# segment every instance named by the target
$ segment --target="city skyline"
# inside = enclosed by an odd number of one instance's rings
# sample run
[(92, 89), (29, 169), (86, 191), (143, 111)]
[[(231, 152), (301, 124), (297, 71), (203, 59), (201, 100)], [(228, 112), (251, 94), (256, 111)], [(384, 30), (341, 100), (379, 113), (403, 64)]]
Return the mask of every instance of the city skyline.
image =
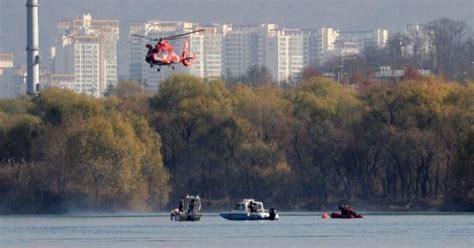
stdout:
[[(275, 24), (245, 25), (219, 24), (205, 25), (198, 23), (151, 20), (143, 22), (130, 23), (127, 51), (131, 54), (127, 74), (118, 74), (117, 63), (119, 29), (118, 20), (106, 20), (93, 18), (90, 14), (85, 14), (81, 17), (60, 21), (57, 26), (57, 43), (50, 49), (50, 53), (43, 57), (42, 81), (43, 87), (58, 87), (71, 89), (79, 93), (84, 93), (98, 97), (102, 97), (109, 87), (117, 84), (118, 78), (134, 80), (142, 83), (146, 89), (154, 91), (158, 89), (161, 82), (175, 71), (167, 70), (157, 73), (144, 61), (146, 39), (138, 39), (134, 34), (156, 37), (163, 37), (199, 29), (205, 30), (203, 32), (189, 35), (191, 52), (198, 54), (195, 64), (189, 68), (176, 67), (177, 72), (185, 72), (201, 78), (209, 78), (238, 79), (245, 74), (250, 66), (265, 66), (278, 84), (285, 82), (290, 83), (299, 79), (304, 68), (309, 66), (322, 65), (328, 60), (334, 57), (360, 55), (368, 47), (380, 49), (385, 47), (389, 38), (388, 30), (378, 28), (371, 31), (342, 31), (336, 28), (301, 29), (281, 27)], [(416, 35), (423, 35), (423, 25), (409, 24), (405, 33), (412, 36), (417, 29)], [(182, 44), (175, 43), (175, 51), (179, 53), (182, 48)], [(19, 74), (13, 82), (21, 82), (24, 74)]]
[[(133, 21), (143, 21), (157, 19), (164, 21), (183, 21), (196, 22), (206, 25), (217, 22), (238, 25), (269, 23), (274, 23), (282, 27), (293, 28), (309, 28), (334, 27), (343, 30), (372, 30), (380, 27), (388, 29), (392, 33), (404, 30), (406, 24), (415, 22), (422, 23), (445, 16), (450, 18), (462, 20), (472, 27), (472, 2), (468, 0), (456, 0), (455, 4), (432, 0), (414, 1), (388, 1), (384, 0), (346, 1), (337, 1), (331, 2), (326, 0), (314, 1), (288, 1), (284, 0), (276, 1), (249, 0), (245, 1), (199, 1), (199, 5), (194, 1), (136, 1), (132, 2), (123, 0), (115, 1), (77, 1), (73, 0), (66, 3), (55, 0), (42, 0), (40, 10), (40, 44), (43, 55), (55, 43), (56, 25), (61, 20), (76, 17), (89, 12), (98, 19), (115, 19), (119, 20), (122, 32), (118, 46), (119, 50), (119, 75), (128, 74), (128, 56), (126, 47), (128, 30), (128, 24)], [(19, 27), (26, 26), (24, 5), (21, 1), (2, 0), (0, 11), (0, 51), (11, 52), (15, 54), (15, 64), (24, 60), (24, 45), (19, 46), (26, 36), (25, 32)], [(414, 11), (426, 7), (429, 11)], [(156, 8), (160, 11), (150, 11)], [(13, 22), (17, 25), (7, 25)]]
[[(299, 79), (303, 68), (316, 64), (320, 65), (332, 57), (358, 55), (368, 47), (372, 47), (377, 49), (385, 47), (388, 39), (388, 31), (384, 29), (378, 29), (370, 31), (356, 31), (346, 32), (331, 28), (306, 29), (286, 28), (270, 23), (255, 25), (240, 25), (224, 24), (202, 25), (198, 23), (184, 22), (173, 22), (154, 20), (143, 22), (135, 22), (130, 24), (129, 34), (130, 44), (130, 62), (128, 78), (141, 83), (151, 90), (157, 90), (160, 82), (172, 74), (174, 70), (166, 70), (156, 73), (144, 60), (146, 53), (145, 46), (149, 41), (140, 37), (165, 37), (195, 30), (204, 30), (202, 32), (189, 35), (191, 51), (197, 55), (195, 64), (188, 68), (177, 67), (176, 71), (186, 72), (192, 75), (202, 78), (241, 78), (251, 66), (265, 66), (277, 83), (293, 81)], [(183, 42), (174, 42), (175, 50), (179, 54)]]
[[(49, 87), (53, 86), (71, 89), (79, 93), (85, 93), (99, 97), (103, 96), (109, 87), (116, 85), (119, 77), (141, 82), (148, 90), (157, 90), (161, 82), (175, 71), (165, 70), (159, 73), (150, 69), (144, 59), (146, 52), (145, 45), (149, 41), (132, 36), (136, 34), (154, 37), (163, 37), (199, 29), (205, 30), (189, 36), (191, 51), (197, 55), (196, 63), (190, 68), (177, 67), (176, 72), (185, 72), (201, 78), (239, 78), (246, 73), (250, 66), (265, 66), (277, 82), (290, 82), (298, 79), (304, 67), (321, 63), (334, 56), (360, 54), (366, 47), (383, 48), (388, 40), (388, 30), (379, 28), (372, 31), (341, 31), (336, 28), (322, 28), (306, 29), (281, 27), (271, 23), (252, 25), (217, 24), (207, 25), (182, 21), (178, 22), (154, 20), (130, 23), (126, 49), (129, 51), (128, 72), (119, 74), (117, 69), (119, 49), (119, 21), (94, 18), (88, 12), (82, 16), (60, 21), (57, 25), (56, 43), (46, 52), (42, 54), (42, 87)], [(179, 53), (182, 48), (182, 43), (175, 43), (175, 51)], [(18, 74), (14, 82), (21, 82), (23, 74)], [(23, 65), (14, 62), (14, 68)], [(14, 96), (20, 93), (8, 94)]]

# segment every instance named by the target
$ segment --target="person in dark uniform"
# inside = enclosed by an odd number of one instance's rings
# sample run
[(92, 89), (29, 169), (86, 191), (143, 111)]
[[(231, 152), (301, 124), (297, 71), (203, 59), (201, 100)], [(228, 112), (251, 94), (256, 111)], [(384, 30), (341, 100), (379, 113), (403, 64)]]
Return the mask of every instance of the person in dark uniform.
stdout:
[(184, 203), (184, 199), (185, 198), (181, 197), (178, 208), (179, 212), (179, 213), (183, 213)]
[(340, 204), (339, 207), (340, 212), (341, 210), (341, 216), (348, 216), (350, 215), (348, 211), (345, 206), (344, 206)]
[(255, 211), (254, 209), (254, 205), (253, 201), (250, 201), (248, 206), (250, 214), (251, 213)]
[(188, 214), (192, 214), (194, 212), (195, 200), (196, 199), (192, 199), (189, 204), (188, 207)]
[(342, 206), (344, 205), (339, 205), (339, 208), (341, 212), (341, 216), (348, 217), (355, 217), (357, 215), (355, 211), (348, 205)]

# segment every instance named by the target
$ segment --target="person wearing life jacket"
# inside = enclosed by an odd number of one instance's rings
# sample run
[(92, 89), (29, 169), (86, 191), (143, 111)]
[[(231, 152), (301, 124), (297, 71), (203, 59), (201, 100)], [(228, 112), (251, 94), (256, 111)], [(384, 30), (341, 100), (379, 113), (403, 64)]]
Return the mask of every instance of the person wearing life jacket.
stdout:
[(339, 205), (339, 209), (341, 212), (341, 216), (349, 216), (349, 215), (345, 207), (346, 206), (344, 206), (340, 204)]
[(147, 56), (146, 54), (146, 59), (145, 59), (148, 64), (152, 67), (157, 63), (156, 57), (160, 51), (159, 47), (156, 45), (154, 48), (151, 44), (147, 44), (146, 46), (148, 49)]
[(348, 205), (342, 206), (344, 205), (339, 205), (339, 209), (341, 212), (341, 216), (350, 217), (354, 217), (356, 216), (356, 212)]

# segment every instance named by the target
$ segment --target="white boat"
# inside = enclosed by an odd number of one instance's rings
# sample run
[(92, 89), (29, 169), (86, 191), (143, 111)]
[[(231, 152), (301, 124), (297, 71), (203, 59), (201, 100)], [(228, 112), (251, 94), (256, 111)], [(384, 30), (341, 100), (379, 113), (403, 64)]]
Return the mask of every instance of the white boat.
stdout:
[(265, 210), (262, 202), (255, 201), (254, 199), (245, 199), (238, 203), (237, 203), (233, 210), (229, 212), (224, 212), (220, 213), (220, 216), (228, 220), (278, 220), (279, 217), (275, 210), (276, 209), (271, 208), (268, 212)]

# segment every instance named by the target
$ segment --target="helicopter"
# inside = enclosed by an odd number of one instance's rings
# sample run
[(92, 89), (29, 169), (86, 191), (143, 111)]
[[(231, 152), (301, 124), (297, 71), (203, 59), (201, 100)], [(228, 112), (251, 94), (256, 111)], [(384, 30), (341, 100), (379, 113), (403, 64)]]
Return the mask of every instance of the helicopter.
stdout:
[[(145, 60), (151, 67), (158, 66), (157, 72), (159, 72), (162, 66), (171, 66), (174, 71), (174, 64), (182, 63), (186, 67), (192, 65), (196, 58), (195, 52), (190, 56), (189, 39), (188, 35), (195, 33), (205, 31), (202, 29), (193, 31), (168, 37), (156, 38), (136, 34), (132, 34), (132, 36), (146, 39), (157, 42), (154, 47), (150, 44), (146, 44), (148, 51)], [(183, 51), (181, 56), (175, 53), (173, 47), (169, 41), (172, 40), (177, 40), (179, 39), (186, 39), (183, 47)]]

